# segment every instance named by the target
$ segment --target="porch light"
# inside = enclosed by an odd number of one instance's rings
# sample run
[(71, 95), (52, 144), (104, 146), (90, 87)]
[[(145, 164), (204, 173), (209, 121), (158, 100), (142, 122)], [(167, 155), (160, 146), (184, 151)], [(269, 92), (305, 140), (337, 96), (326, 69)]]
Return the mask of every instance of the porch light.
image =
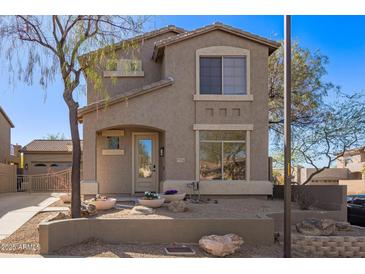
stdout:
[(164, 147), (161, 147), (159, 151), (159, 155), (160, 157), (164, 157)]

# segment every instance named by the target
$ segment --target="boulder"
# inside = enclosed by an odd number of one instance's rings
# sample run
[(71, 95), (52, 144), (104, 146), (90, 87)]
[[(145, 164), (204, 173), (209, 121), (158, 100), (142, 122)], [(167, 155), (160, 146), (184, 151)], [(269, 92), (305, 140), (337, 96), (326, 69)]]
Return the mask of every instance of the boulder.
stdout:
[(347, 222), (336, 222), (336, 230), (339, 231), (351, 231), (351, 224)]
[(96, 215), (97, 211), (96, 210), (96, 206), (92, 204), (84, 203), (86, 202), (81, 202), (81, 217), (84, 217)]
[(304, 234), (304, 235), (319, 236), (327, 236), (334, 235), (336, 231), (336, 223), (334, 220), (328, 219), (306, 219), (296, 224), (296, 228), (298, 232)]
[(69, 219), (70, 217), (70, 212), (65, 213), (63, 212), (59, 212), (54, 216), (52, 215), (45, 218), (42, 222), (43, 223), (51, 222), (54, 221), (58, 220)]
[(138, 206), (134, 206), (131, 211), (130, 213), (133, 215), (147, 215), (154, 214), (155, 211), (151, 208), (144, 206), (140, 206), (140, 205)]
[(235, 234), (228, 234), (221, 236), (215, 235), (203, 236), (199, 241), (199, 246), (206, 252), (215, 256), (222, 257), (233, 254), (238, 250), (240, 249), (240, 247), (243, 243), (243, 239), (239, 236)]
[(168, 204), (168, 209), (173, 212), (178, 213), (184, 212), (188, 210), (188, 208), (185, 202), (181, 200), (177, 200), (179, 201), (173, 201)]

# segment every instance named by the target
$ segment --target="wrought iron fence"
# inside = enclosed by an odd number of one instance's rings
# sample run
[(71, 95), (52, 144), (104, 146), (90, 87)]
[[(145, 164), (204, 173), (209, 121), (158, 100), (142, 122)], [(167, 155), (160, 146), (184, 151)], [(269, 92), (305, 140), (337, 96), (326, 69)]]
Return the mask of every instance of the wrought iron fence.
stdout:
[(70, 192), (71, 188), (71, 169), (67, 169), (58, 172), (46, 174), (34, 175), (17, 175), (17, 191), (38, 192)]

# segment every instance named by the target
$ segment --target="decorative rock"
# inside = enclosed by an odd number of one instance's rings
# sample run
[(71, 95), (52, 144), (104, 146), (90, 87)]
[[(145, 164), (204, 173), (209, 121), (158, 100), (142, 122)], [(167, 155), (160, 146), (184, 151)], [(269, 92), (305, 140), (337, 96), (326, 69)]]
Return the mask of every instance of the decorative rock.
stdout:
[(347, 222), (336, 222), (336, 230), (339, 231), (351, 231), (351, 224)]
[(96, 206), (92, 204), (88, 204), (84, 202), (81, 202), (81, 217), (91, 216), (96, 215), (97, 211), (96, 213)]
[(327, 236), (334, 235), (336, 230), (336, 226), (335, 221), (334, 221), (330, 219), (306, 219), (296, 224), (296, 228), (298, 232), (304, 234), (304, 235), (319, 236)]
[(178, 213), (184, 212), (188, 210), (188, 208), (185, 202), (181, 200), (177, 201), (172, 201), (172, 202), (168, 204), (168, 209), (173, 212)]
[(151, 208), (143, 206), (136, 206), (134, 207), (133, 207), (130, 213), (133, 215), (147, 215), (154, 214), (155, 211)]
[(199, 244), (202, 249), (208, 253), (213, 255), (215, 256), (222, 257), (235, 253), (238, 249), (239, 251), (240, 247), (243, 243), (243, 239), (239, 236), (235, 234), (227, 234), (223, 236), (214, 235), (204, 236), (199, 240)]
[(69, 213), (67, 214), (63, 212), (57, 212), (59, 213), (55, 216), (49, 219), (48, 218), (48, 222), (59, 220), (68, 219), (70, 218), (70, 214)]
[(69, 193), (63, 193), (61, 194), (60, 194), (59, 198), (65, 203), (71, 203), (71, 194)]
[(66, 213), (62, 212), (58, 212), (56, 216), (49, 216), (45, 218), (42, 222), (43, 223), (51, 222), (54, 221), (58, 220), (69, 219), (70, 217), (70, 212)]

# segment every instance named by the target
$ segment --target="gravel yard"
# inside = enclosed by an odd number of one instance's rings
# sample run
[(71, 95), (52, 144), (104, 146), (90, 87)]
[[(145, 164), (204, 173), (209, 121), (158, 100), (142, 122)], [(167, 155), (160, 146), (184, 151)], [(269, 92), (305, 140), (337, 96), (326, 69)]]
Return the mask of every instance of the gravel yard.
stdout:
[[(90, 239), (90, 240), (77, 245), (65, 247), (52, 254), (52, 255), (65, 256), (94, 257), (136, 258), (166, 258), (189, 257), (199, 258), (206, 257), (213, 257), (202, 251), (197, 244), (186, 244), (185, 246), (191, 247), (196, 253), (195, 255), (187, 256), (182, 255), (180, 256), (169, 255), (165, 253), (164, 248), (173, 245), (153, 245), (143, 244), (139, 245), (123, 244), (107, 244), (95, 239)], [(231, 256), (226, 256), (229, 258), (249, 258), (282, 257), (282, 244), (277, 244), (270, 246), (256, 246), (243, 244), (240, 251)]]
[[(89, 218), (158, 218), (163, 219), (186, 218), (246, 218), (255, 217), (267, 213), (281, 212), (283, 208), (283, 202), (279, 200), (269, 200), (250, 198), (241, 199), (233, 198), (231, 199), (212, 199), (198, 204), (187, 201), (188, 211), (183, 213), (174, 213), (168, 210), (166, 205), (155, 210), (154, 214), (148, 215), (132, 215), (130, 208), (120, 209), (114, 209), (106, 211), (99, 211), (97, 215)], [(114, 244), (104, 243), (96, 239), (91, 239), (83, 243), (62, 248), (53, 255), (62, 256), (96, 257), (151, 258), (160, 258), (187, 257), (182, 255), (178, 256), (169, 255), (165, 253), (164, 248), (172, 245), (128, 244)], [(0, 241), (0, 253), (39, 254), (38, 224), (47, 218), (57, 215), (57, 212), (41, 212), (35, 216), (9, 237)], [(230, 257), (250, 258), (251, 257), (282, 257), (282, 243), (277, 243), (271, 246), (256, 246), (243, 244), (240, 251)], [(352, 230), (348, 232), (342, 232), (338, 235), (355, 236), (365, 235), (365, 228), (352, 227)], [(186, 244), (195, 250), (196, 254), (190, 257), (210, 257), (210, 255), (202, 251), (197, 244)], [(69, 206), (61, 201), (57, 201), (49, 207), (62, 207)], [(119, 205), (131, 206), (133, 203), (119, 203)], [(297, 204), (292, 204), (293, 208), (297, 210)], [(292, 231), (296, 233), (294, 226)]]
[[(213, 199), (198, 204), (187, 201), (188, 211), (181, 213), (174, 213), (168, 210), (166, 203), (160, 208), (155, 209), (155, 214), (145, 215), (135, 215), (131, 214), (131, 209), (114, 209), (103, 212), (99, 212), (96, 217), (99, 218), (155, 218), (164, 219), (187, 218), (254, 218), (261, 214), (280, 212), (283, 210), (283, 201), (279, 200), (270, 200), (250, 198), (240, 198), (224, 199)], [(293, 203), (292, 208), (297, 210), (297, 205)]]
[(0, 241), (0, 252), (3, 253), (32, 254), (39, 254), (39, 241), (38, 224), (46, 218), (58, 214), (53, 212), (45, 212), (43, 213), (39, 213), (36, 215), (22, 226), (14, 233), (5, 239)]

